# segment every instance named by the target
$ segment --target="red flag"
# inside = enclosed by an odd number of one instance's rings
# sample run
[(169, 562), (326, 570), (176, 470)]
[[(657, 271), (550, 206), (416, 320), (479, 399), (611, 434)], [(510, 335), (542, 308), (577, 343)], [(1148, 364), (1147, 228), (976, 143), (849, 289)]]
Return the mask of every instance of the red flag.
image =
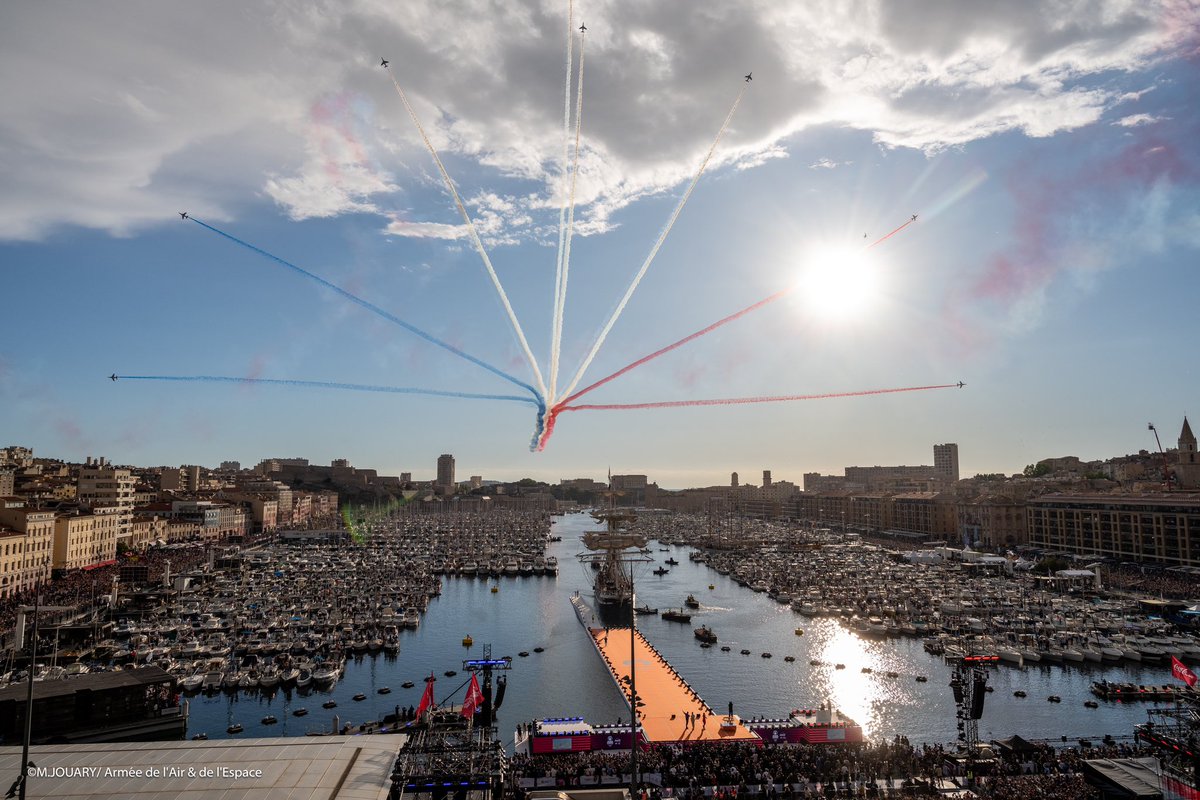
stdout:
[(424, 713), (434, 707), (434, 686), (435, 680), (432, 674), (426, 682), (426, 686), (416, 712), (416, 718), (420, 719)]
[(477, 677), (473, 672), (462, 709), (462, 715), (470, 720), (479, 709), (483, 701), (483, 696), (477, 681)]
[(1172, 656), (1172, 673), (1174, 678), (1184, 681), (1189, 687), (1193, 687), (1197, 681), (1197, 676), (1175, 656)]

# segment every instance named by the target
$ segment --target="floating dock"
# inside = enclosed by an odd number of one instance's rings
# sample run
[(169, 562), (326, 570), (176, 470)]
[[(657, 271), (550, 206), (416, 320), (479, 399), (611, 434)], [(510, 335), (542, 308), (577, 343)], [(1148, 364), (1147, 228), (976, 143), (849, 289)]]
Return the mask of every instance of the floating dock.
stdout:
[[(730, 741), (761, 742), (760, 737), (744, 725), (738, 717), (715, 713), (645, 638), (637, 631), (632, 653), (636, 661), (635, 677), (638, 695), (644, 704), (641, 708), (640, 725), (642, 742), (647, 745), (673, 743)], [(601, 628), (584, 601), (574, 596), (572, 602), (580, 620), (622, 694), (627, 694), (624, 681), (628, 680), (631, 668), (631, 628)]]

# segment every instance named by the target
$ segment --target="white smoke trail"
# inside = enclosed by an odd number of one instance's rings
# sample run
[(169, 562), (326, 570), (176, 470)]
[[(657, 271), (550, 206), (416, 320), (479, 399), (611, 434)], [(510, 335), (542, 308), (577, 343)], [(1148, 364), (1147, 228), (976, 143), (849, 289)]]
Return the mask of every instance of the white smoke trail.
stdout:
[(559, 364), (559, 351), (561, 335), (561, 320), (558, 314), (558, 308), (563, 278), (565, 223), (567, 201), (565, 188), (568, 170), (571, 96), (571, 80), (573, 64), (573, 0), (568, 1), (566, 57), (564, 95), (562, 179), (563, 198), (560, 209), (554, 293), (552, 308), (552, 316), (551, 347), (549, 369), (549, 392), (546, 403), (553, 404), (555, 397)]
[[(581, 32), (575, 117), (576, 121), (574, 156), (568, 206), (569, 210), (561, 270), (561, 283), (555, 309), (557, 336), (554, 347), (554, 357), (552, 386), (556, 392), (557, 382), (558, 363), (561, 352), (561, 342), (564, 323), (564, 314), (569, 275), (569, 268), (576, 202), (576, 190), (580, 161), (580, 143), (583, 102), (584, 50), (586, 35)], [(547, 402), (552, 407), (557, 397)]]
[(717, 146), (727, 129), (749, 84), (745, 84), (740, 90), (714, 140), (691, 182), (659, 236), (656, 242), (616, 308), (611, 315), (567, 388), (562, 392), (562, 396), (569, 396), (578, 384), (636, 289), (662, 245), (707, 166)]
[(416, 126), (425, 145), (431, 154), (440, 173), (466, 225), (472, 241), (499, 296), (526, 358), (533, 370), (536, 381), (542, 397), (546, 397), (546, 387), (540, 370), (513, 309), (479, 237), (477, 230), (439, 156), (403, 90), (389, 70), (389, 76), (405, 108)]

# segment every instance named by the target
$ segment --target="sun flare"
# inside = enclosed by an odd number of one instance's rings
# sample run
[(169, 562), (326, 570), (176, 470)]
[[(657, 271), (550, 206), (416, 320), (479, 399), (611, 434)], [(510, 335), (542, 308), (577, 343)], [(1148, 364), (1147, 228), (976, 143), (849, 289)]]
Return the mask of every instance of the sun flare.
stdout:
[(811, 248), (802, 261), (797, 287), (803, 306), (816, 318), (830, 322), (847, 322), (863, 319), (878, 303), (882, 280), (879, 259), (873, 252), (859, 245), (822, 245)]

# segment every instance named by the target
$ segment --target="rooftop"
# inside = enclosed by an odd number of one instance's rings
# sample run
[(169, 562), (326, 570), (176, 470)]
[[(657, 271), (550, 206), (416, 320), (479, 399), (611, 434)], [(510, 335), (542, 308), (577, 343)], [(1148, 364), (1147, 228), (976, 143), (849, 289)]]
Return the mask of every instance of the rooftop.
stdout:
[[(63, 800), (210, 800), (217, 797), (244, 800), (382, 800), (387, 797), (395, 758), (406, 737), (399, 735), (378, 735), (104, 744), (46, 745), (32, 747), (30, 757), (40, 774), (29, 778), (27, 797)], [(4, 747), (0, 749), (0, 775), (15, 775), (21, 758), (21, 747)]]

